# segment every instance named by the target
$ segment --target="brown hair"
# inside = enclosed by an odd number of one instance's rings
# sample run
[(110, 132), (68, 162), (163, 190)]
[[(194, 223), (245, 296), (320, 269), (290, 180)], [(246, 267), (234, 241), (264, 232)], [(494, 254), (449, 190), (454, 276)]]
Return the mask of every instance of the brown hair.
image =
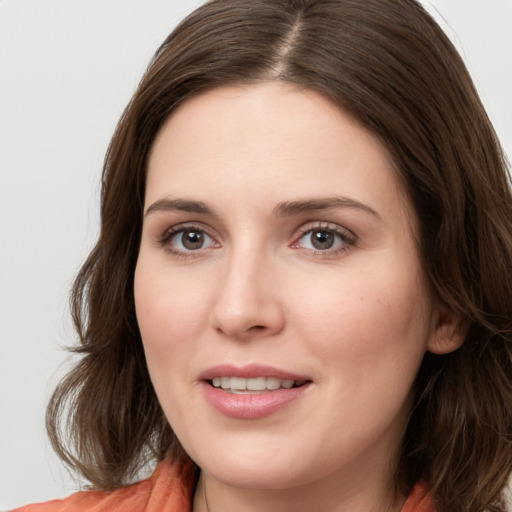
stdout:
[(182, 101), (218, 85), (282, 79), (317, 91), (352, 115), (387, 146), (419, 217), (419, 251), (433, 298), (460, 318), (468, 333), (462, 348), (448, 355), (426, 354), (417, 378), (416, 400), (402, 448), (396, 480), (404, 493), (421, 477), (429, 483), (440, 512), (503, 511), (502, 493), (512, 466), (512, 202), (505, 159), (464, 64), (444, 33), (415, 0), (213, 0), (200, 7), (181, 23), (160, 47), (118, 125), (106, 156), (102, 182), (101, 233), (98, 242), (77, 277), (72, 294), (72, 309), (81, 344), (73, 350), (84, 355), (55, 391), (48, 408), (47, 425), (56, 452), (98, 488), (110, 489), (123, 485), (145, 461), (183, 454), (164, 416), (150, 382), (134, 309), (133, 278), (140, 240), (147, 160), (151, 145), (163, 122)]

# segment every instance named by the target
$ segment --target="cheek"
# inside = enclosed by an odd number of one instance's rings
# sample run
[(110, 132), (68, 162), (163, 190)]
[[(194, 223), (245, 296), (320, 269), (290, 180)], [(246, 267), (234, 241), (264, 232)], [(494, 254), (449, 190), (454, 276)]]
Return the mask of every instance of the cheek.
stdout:
[(152, 259), (140, 257), (134, 277), (134, 288), (136, 312), (149, 373), (158, 398), (170, 423), (174, 426), (180, 426), (184, 417), (192, 418), (194, 412), (187, 409), (192, 400), (190, 384), (195, 382), (194, 367), (192, 363), (197, 352), (197, 343), (204, 331), (205, 320), (207, 313), (205, 290), (182, 277), (182, 273), (169, 273), (165, 265), (160, 265)]
[(179, 272), (170, 273), (165, 268), (160, 271), (158, 265), (141, 257), (135, 270), (134, 288), (136, 312), (143, 343), (151, 373), (154, 366), (164, 366), (192, 355), (195, 348), (195, 343), (204, 328), (208, 312), (207, 289), (192, 282)]
[(307, 297), (300, 298), (300, 293), (292, 296), (299, 297), (294, 304), (295, 316), (301, 320), (300, 330), (314, 347), (316, 355), (328, 365), (338, 364), (348, 368), (357, 368), (360, 376), (367, 367), (369, 372), (375, 371), (375, 366), (385, 367), (387, 362), (391, 365), (399, 365), (402, 360), (405, 367), (410, 361), (411, 369), (415, 369), (425, 350), (430, 334), (430, 308), (423, 284), (416, 273), (407, 274), (397, 271), (393, 272), (394, 267), (388, 267), (386, 274), (375, 275), (369, 272), (361, 273), (355, 272), (340, 277), (339, 281), (332, 279)]

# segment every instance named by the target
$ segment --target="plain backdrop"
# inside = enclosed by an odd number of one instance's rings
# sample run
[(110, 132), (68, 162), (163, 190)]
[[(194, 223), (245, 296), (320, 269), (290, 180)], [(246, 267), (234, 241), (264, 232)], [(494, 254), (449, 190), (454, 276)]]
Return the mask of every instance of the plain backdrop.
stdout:
[[(200, 2), (190, 0), (0, 0), (0, 371), (0, 511), (27, 503), (66, 496), (78, 488), (51, 451), (44, 431), (44, 409), (51, 390), (66, 368), (66, 353), (61, 348), (74, 342), (75, 337), (68, 314), (67, 299), (73, 277), (93, 244), (98, 224), (99, 179), (103, 155), (118, 118), (134, 90), (153, 52), (178, 21)], [(425, 5), (433, 12), (463, 55), (508, 155), (512, 157), (512, 0), (425, 0)]]

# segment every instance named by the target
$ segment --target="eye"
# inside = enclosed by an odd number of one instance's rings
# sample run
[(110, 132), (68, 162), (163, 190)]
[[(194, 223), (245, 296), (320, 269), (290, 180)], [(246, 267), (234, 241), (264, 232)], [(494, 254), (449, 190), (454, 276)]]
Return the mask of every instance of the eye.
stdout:
[(193, 229), (185, 229), (176, 233), (172, 236), (170, 241), (172, 246), (176, 249), (184, 251), (192, 251), (202, 249), (206, 246), (210, 246), (213, 242), (213, 239), (201, 230)]
[(308, 232), (299, 240), (299, 245), (304, 248), (323, 251), (339, 247), (343, 244), (343, 240), (340, 235), (332, 231), (323, 229), (316, 229)]
[(167, 232), (161, 241), (160, 240), (161, 245), (166, 246), (171, 252), (178, 253), (187, 253), (210, 248), (215, 246), (216, 244), (213, 238), (206, 233), (203, 229), (191, 226), (182, 228), (173, 229)]
[(314, 227), (306, 226), (301, 229), (302, 234), (293, 245), (293, 247), (311, 250), (317, 252), (337, 252), (337, 250), (345, 250), (355, 243), (355, 236), (347, 230), (337, 227), (328, 227), (318, 226)]

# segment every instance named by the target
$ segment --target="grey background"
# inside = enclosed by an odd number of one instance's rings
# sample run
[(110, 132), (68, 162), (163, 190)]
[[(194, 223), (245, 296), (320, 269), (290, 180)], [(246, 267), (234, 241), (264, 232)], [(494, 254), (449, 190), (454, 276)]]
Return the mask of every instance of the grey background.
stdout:
[[(75, 336), (68, 316), (67, 297), (73, 277), (92, 246), (98, 227), (99, 179), (103, 155), (118, 118), (136, 86), (153, 52), (179, 19), (200, 3), (191, 0), (0, 0), (0, 435), (0, 510), (32, 502), (62, 497), (77, 489), (77, 483), (72, 480), (52, 452), (44, 432), (44, 409), (51, 390), (68, 365), (62, 346), (73, 342)], [(512, 0), (433, 0), (424, 2), (434, 13), (462, 53), (508, 155), (512, 154)]]

